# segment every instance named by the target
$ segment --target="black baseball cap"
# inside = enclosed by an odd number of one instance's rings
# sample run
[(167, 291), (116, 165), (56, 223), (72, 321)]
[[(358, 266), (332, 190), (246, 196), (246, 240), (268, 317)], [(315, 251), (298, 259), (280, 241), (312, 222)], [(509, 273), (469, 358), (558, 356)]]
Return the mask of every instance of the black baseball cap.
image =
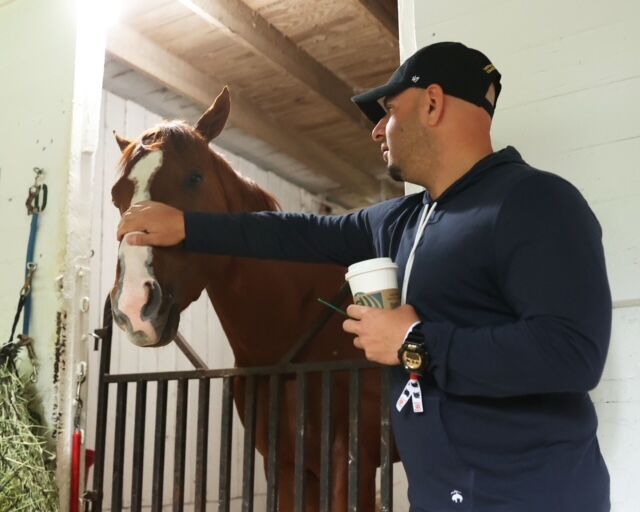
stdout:
[(405, 61), (393, 74), (387, 83), (353, 97), (352, 100), (372, 122), (377, 123), (387, 114), (379, 102), (379, 99), (396, 95), (411, 87), (426, 88), (434, 83), (440, 85), (445, 93), (472, 103), (483, 108), (493, 117), (495, 107), (485, 97), (491, 83), (495, 86), (495, 97), (496, 103), (501, 89), (501, 75), (488, 58), (480, 51), (470, 48), (459, 42), (438, 42), (420, 49)]

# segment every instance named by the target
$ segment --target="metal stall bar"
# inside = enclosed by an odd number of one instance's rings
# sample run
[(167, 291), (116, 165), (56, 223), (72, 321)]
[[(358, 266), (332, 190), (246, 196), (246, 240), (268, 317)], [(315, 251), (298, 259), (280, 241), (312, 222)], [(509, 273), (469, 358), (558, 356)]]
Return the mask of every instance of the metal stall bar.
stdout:
[(223, 381), (221, 416), (220, 458), (219, 465), (219, 512), (229, 512), (230, 508), (230, 493), (231, 467), (232, 461), (231, 457), (232, 441), (233, 407), (233, 391), (234, 377), (226, 377)]
[(393, 512), (393, 452), (394, 448), (390, 417), (391, 411), (391, 403), (389, 399), (390, 387), (391, 370), (386, 368), (381, 371), (382, 378), (381, 393), (381, 451), (380, 482), (381, 504), (380, 512)]
[(278, 498), (278, 490), (279, 442), (280, 393), (280, 375), (275, 374), (270, 377), (269, 418), (268, 460), (267, 463), (268, 472), (267, 479), (267, 512), (277, 512)]
[(142, 500), (143, 471), (144, 467), (144, 439), (146, 411), (146, 398), (147, 382), (138, 382), (136, 386), (135, 418), (134, 429), (133, 460), (132, 488), (131, 493), (131, 512), (141, 512)]
[(183, 512), (184, 504), (185, 457), (186, 449), (186, 436), (187, 432), (186, 428), (188, 403), (188, 385), (189, 381), (185, 379), (179, 379), (177, 386), (177, 394), (175, 440), (174, 463), (173, 494), (173, 512)]
[(115, 512), (122, 510), (122, 497), (123, 475), (125, 444), (126, 412), (127, 396), (127, 382), (122, 382), (117, 384), (117, 397), (115, 427), (114, 452), (113, 465), (113, 475), (112, 496), (111, 509)]
[(294, 471), (295, 489), (295, 493), (294, 508), (295, 512), (304, 512), (305, 508), (305, 497), (306, 475), (305, 467), (306, 463), (306, 433), (307, 403), (306, 399), (307, 391), (307, 376), (305, 372), (297, 372), (296, 420), (297, 430), (295, 446), (295, 467)]
[[(319, 372), (321, 380), (323, 412), (320, 444), (321, 466), (320, 482), (321, 486), (320, 503), (322, 512), (331, 510), (331, 456), (332, 422), (331, 411), (333, 374), (338, 371), (353, 370), (350, 375), (349, 512), (358, 511), (358, 497), (359, 470), (357, 462), (359, 454), (358, 442), (360, 377), (358, 369), (373, 368), (377, 365), (364, 362), (345, 361), (325, 363), (295, 364), (273, 367), (236, 368), (216, 370), (201, 370), (121, 375), (102, 374), (101, 381), (105, 383), (118, 383), (119, 397), (117, 408), (121, 411), (116, 420), (116, 446), (123, 445), (126, 419), (126, 398), (122, 386), (130, 382), (142, 383), (157, 380), (156, 426), (153, 483), (152, 510), (161, 510), (164, 472), (164, 439), (166, 432), (166, 416), (168, 380), (177, 380), (178, 390), (176, 421), (175, 465), (173, 477), (173, 512), (183, 511), (184, 491), (188, 386), (189, 380), (200, 380), (198, 416), (198, 442), (196, 477), (196, 510), (204, 510), (206, 506), (206, 461), (208, 441), (208, 399), (210, 392), (210, 378), (223, 378), (223, 391), (220, 465), (219, 512), (228, 512), (230, 507), (231, 446), (233, 414), (233, 380), (235, 376), (244, 376), (247, 380), (245, 402), (245, 446), (243, 474), (243, 512), (251, 512), (253, 508), (254, 472), (255, 467), (256, 381), (261, 377), (270, 376), (270, 400), (269, 451), (267, 466), (275, 469), (268, 476), (267, 502), (269, 512), (277, 511), (278, 495), (278, 425), (280, 393), (282, 375), (295, 373), (298, 379), (296, 413), (298, 428), (296, 436), (295, 469), (296, 473), (295, 494), (295, 511), (302, 511), (306, 507), (305, 484), (306, 445), (308, 404), (307, 393), (309, 372)], [(391, 476), (392, 450), (388, 414), (383, 413), (388, 393), (383, 390), (382, 458), (381, 485), (383, 512), (391, 511)], [(116, 447), (114, 483), (114, 511), (122, 508), (122, 449), (119, 454)], [(137, 507), (142, 470), (134, 468), (134, 483), (132, 487), (132, 508)], [(142, 409), (136, 408), (137, 425), (141, 425)], [(138, 426), (136, 436), (142, 446), (143, 432)], [(134, 448), (136, 461), (140, 459), (140, 448)], [(97, 495), (103, 491), (101, 486), (91, 494)], [(142, 387), (137, 387), (137, 393), (142, 393)], [(136, 397), (136, 404), (143, 402)], [(203, 390), (209, 385), (209, 393)]]
[(282, 375), (289, 374), (320, 372), (327, 370), (338, 371), (348, 371), (354, 369), (380, 368), (379, 364), (361, 361), (339, 361), (335, 362), (319, 362), (300, 364), (289, 364), (282, 366), (276, 366), (203, 370), (173, 371), (123, 374), (110, 374), (103, 376), (106, 383), (171, 380), (211, 378), (221, 378), (235, 376), (269, 376), (273, 374), (278, 374)]
[(195, 512), (206, 512), (207, 487), (206, 483), (207, 473), (208, 447), (209, 413), (210, 385), (210, 380), (206, 379), (200, 379), (199, 384), (197, 422), (196, 476), (195, 489)]
[(152, 485), (152, 505), (151, 512), (162, 512), (164, 481), (164, 461), (165, 457), (167, 402), (167, 397), (168, 381), (159, 381), (157, 384), (157, 397), (155, 421), (154, 454)]
[(348, 458), (349, 462), (348, 479), (348, 508), (349, 512), (358, 512), (359, 490), (359, 421), (360, 383), (360, 374), (358, 368), (350, 371), (350, 395), (349, 418), (349, 451)]
[(95, 456), (93, 478), (93, 490), (87, 492), (85, 496), (89, 502), (93, 502), (92, 510), (102, 511), (104, 476), (105, 452), (109, 386), (102, 378), (110, 372), (112, 332), (112, 314), (110, 296), (107, 296), (103, 310), (103, 327), (95, 330), (93, 334), (96, 344), (100, 341), (100, 356), (97, 399), (96, 431), (95, 444)]
[(331, 415), (332, 403), (332, 371), (324, 371), (322, 374), (321, 435), (320, 472), (320, 512), (331, 512), (331, 480), (332, 476), (331, 472), (332, 458), (331, 442), (333, 438)]
[(174, 338), (174, 342), (196, 369), (208, 369), (206, 363), (201, 359), (197, 353), (185, 339), (179, 331)]
[(243, 461), (243, 481), (242, 504), (242, 512), (252, 512), (254, 503), (255, 452), (256, 412), (256, 376), (249, 376), (245, 379), (244, 428)]

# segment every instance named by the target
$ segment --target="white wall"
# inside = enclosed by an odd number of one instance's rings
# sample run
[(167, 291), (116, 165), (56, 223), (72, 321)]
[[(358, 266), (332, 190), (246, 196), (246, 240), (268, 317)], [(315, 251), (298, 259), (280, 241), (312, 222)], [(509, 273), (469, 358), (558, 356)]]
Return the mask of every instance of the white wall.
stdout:
[[(121, 153), (114, 139), (112, 131), (129, 138), (136, 138), (144, 130), (160, 122), (161, 117), (135, 104), (105, 90), (103, 97), (98, 150), (93, 185), (97, 197), (92, 206), (92, 241), (93, 246), (91, 296), (91, 326), (98, 327), (102, 320), (102, 304), (114, 282), (118, 244), (115, 236), (120, 214), (111, 202), (110, 189), (115, 182)], [(182, 313), (180, 331), (210, 368), (233, 368), (234, 360), (225, 335), (207, 297), (204, 293), (201, 298)], [(140, 348), (131, 344), (118, 328), (114, 327), (111, 373), (130, 373), (181, 370), (190, 370), (194, 368), (174, 344), (159, 348)], [(251, 178), (278, 198), (283, 210), (317, 212), (319, 203), (311, 194), (235, 155), (216, 148), (228, 161), (234, 169)], [(212, 386), (210, 412), (209, 466), (207, 483), (209, 506), (214, 507), (218, 489), (220, 383), (213, 381)], [(187, 439), (185, 503), (187, 511), (192, 510), (194, 497), (195, 437), (197, 390), (194, 382), (189, 391), (189, 433)], [(147, 400), (147, 427), (144, 462), (145, 476), (143, 488), (145, 506), (150, 505), (151, 487), (150, 477), (153, 460), (153, 440), (155, 409), (155, 385), (149, 384)], [(242, 479), (242, 450), (243, 432), (236, 414), (234, 419), (232, 477), (232, 510), (240, 511)], [(171, 504), (175, 413), (175, 386), (169, 386), (164, 503)], [(130, 386), (128, 392), (126, 458), (124, 478), (124, 506), (130, 505), (132, 440), (135, 397), (135, 388)], [(94, 448), (98, 359), (98, 352), (90, 355), (90, 370), (88, 387), (91, 391), (87, 415), (87, 448)], [(256, 510), (265, 509), (266, 491), (261, 459), (259, 455), (256, 461)], [(107, 439), (107, 454), (112, 453), (115, 410), (115, 388), (111, 388), (109, 405), (110, 433)], [(104, 474), (110, 476), (113, 460), (108, 454)], [(110, 486), (105, 486), (105, 510), (110, 507)]]
[(640, 216), (640, 92), (640, 3), (630, 0), (613, 0), (605, 4), (596, 0), (527, 2), (523, 0), (459, 0), (455, 2), (439, 2), (428, 0), (400, 0), (402, 59), (408, 57), (415, 49), (434, 42), (449, 40), (461, 41), (486, 53), (503, 75), (503, 91), (499, 100), (493, 128), (494, 148), (514, 145), (531, 165), (557, 173), (574, 183), (585, 196), (602, 224), (609, 276), (614, 300), (614, 321), (610, 352), (602, 381), (592, 394), (600, 419), (599, 440), (612, 477), (612, 511), (629, 512), (638, 510), (636, 487), (640, 477), (640, 347), (637, 342), (640, 336), (640, 232), (637, 227)]
[[(24, 281), (24, 267), (30, 220), (24, 205), (28, 189), (34, 181), (33, 166), (44, 168), (50, 201), (41, 216), (35, 255), (37, 266), (32, 288), (33, 309), (30, 330), (39, 365), (39, 377), (35, 386), (42, 408), (43, 421), (57, 439), (57, 464), (62, 510), (67, 508), (71, 430), (70, 425), (73, 412), (72, 392), (77, 361), (82, 357), (88, 316), (79, 310), (82, 297), (88, 288), (87, 275), (82, 269), (89, 247), (89, 226), (85, 212), (90, 202), (89, 182), (95, 139), (95, 123), (100, 99), (104, 49), (104, 27), (95, 9), (77, 10), (76, 0), (21, 0), (0, 2), (0, 192), (0, 230), (3, 240), (0, 262), (0, 315), (1, 343), (7, 341), (20, 289)], [(95, 0), (86, 0), (82, 6), (96, 7)]]
[[(2, 109), (0, 121), (0, 231), (5, 242), (0, 255), (1, 288), (0, 303), (1, 344), (7, 340), (15, 311), (19, 292), (24, 282), (24, 265), (31, 218), (27, 216), (25, 201), (34, 177), (33, 166), (45, 169), (45, 181), (49, 187), (49, 203), (41, 218), (35, 257), (39, 267), (34, 277), (32, 298), (33, 306), (31, 331), (42, 366), (38, 387), (46, 402), (45, 419), (49, 425), (55, 425), (53, 405), (58, 376), (54, 376), (54, 358), (56, 314), (61, 307), (53, 279), (62, 271), (64, 254), (58, 241), (65, 238), (65, 203), (71, 134), (75, 41), (75, 28), (72, 19), (61, 12), (62, 2), (40, 3), (33, 1), (0, 5), (0, 102)], [(21, 322), (17, 332), (23, 332)], [(32, 24), (27, 31), (27, 20)]]

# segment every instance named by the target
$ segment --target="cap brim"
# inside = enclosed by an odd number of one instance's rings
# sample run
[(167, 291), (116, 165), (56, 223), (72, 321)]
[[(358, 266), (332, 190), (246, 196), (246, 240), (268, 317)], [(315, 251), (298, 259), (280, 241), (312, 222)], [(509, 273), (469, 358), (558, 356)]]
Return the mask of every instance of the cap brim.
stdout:
[(352, 97), (351, 100), (357, 105), (367, 118), (376, 124), (386, 115), (386, 112), (379, 102), (381, 98), (398, 94), (408, 87), (402, 83), (388, 83), (360, 94)]

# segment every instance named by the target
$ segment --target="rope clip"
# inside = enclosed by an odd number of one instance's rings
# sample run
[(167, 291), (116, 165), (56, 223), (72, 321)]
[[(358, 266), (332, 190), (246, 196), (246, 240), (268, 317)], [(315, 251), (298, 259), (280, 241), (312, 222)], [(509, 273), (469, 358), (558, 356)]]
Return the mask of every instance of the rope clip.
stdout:
[(35, 172), (36, 176), (34, 180), (34, 184), (30, 187), (27, 199), (25, 205), (27, 209), (28, 215), (40, 214), (45, 209), (47, 202), (48, 189), (46, 184), (42, 183), (43, 180), (44, 170), (38, 167), (34, 167), (33, 171)]
[(78, 364), (77, 371), (77, 375), (75, 397), (74, 401), (76, 410), (75, 409), (74, 422), (74, 429), (77, 430), (80, 428), (80, 419), (81, 413), (83, 406), (83, 402), (81, 398), (81, 388), (82, 384), (86, 381), (86, 374), (87, 366), (86, 362), (83, 361)]
[(24, 285), (21, 289), (20, 294), (21, 297), (26, 297), (30, 293), (31, 289), (32, 282), (33, 276), (37, 268), (37, 264), (32, 262), (28, 262), (26, 266), (26, 273)]

